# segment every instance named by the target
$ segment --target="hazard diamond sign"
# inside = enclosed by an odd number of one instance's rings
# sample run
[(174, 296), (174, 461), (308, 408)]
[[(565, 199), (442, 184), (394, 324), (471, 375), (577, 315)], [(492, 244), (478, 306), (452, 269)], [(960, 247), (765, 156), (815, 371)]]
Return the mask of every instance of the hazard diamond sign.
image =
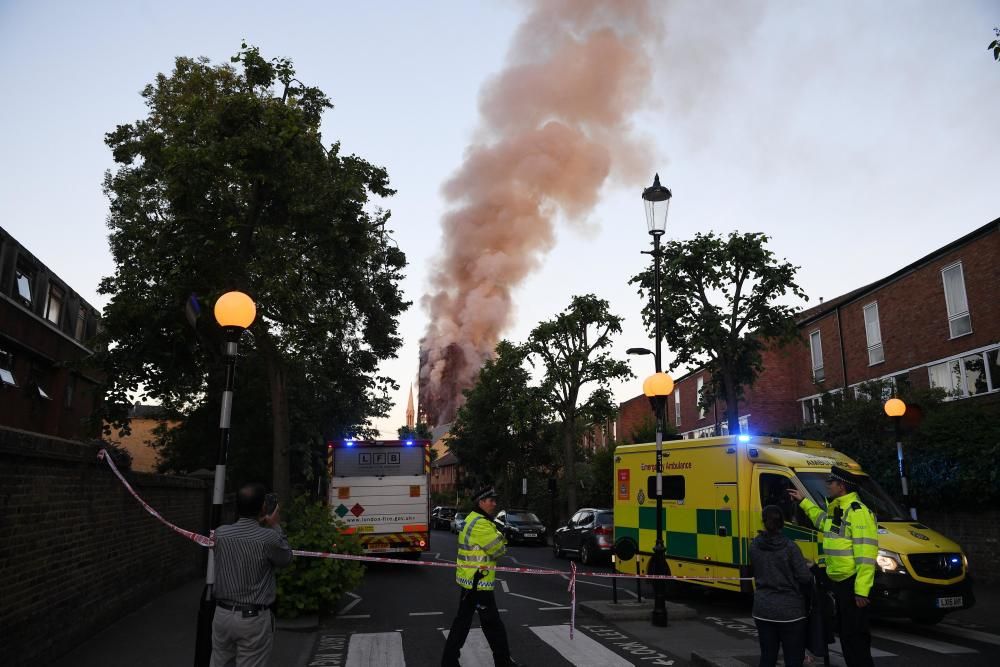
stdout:
[(360, 515), (364, 513), (365, 509), (360, 503), (356, 503), (349, 511), (356, 517), (360, 517)]

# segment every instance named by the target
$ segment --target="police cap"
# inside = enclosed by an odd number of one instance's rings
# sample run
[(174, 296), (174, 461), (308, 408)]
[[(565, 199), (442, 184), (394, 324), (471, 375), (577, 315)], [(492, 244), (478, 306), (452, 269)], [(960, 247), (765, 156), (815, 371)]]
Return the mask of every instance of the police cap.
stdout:
[(473, 497), (473, 502), (477, 504), (487, 499), (491, 498), (495, 499), (497, 498), (497, 494), (493, 486), (489, 485), (478, 490)]

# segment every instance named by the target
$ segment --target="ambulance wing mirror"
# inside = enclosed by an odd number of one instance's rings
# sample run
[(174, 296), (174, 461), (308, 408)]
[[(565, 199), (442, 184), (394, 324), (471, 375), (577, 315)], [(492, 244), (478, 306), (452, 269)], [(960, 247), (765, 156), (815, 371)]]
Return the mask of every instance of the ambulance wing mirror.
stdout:
[(629, 537), (623, 537), (615, 542), (614, 548), (614, 552), (618, 559), (622, 561), (628, 561), (635, 557), (638, 550), (638, 546), (635, 541), (635, 540)]

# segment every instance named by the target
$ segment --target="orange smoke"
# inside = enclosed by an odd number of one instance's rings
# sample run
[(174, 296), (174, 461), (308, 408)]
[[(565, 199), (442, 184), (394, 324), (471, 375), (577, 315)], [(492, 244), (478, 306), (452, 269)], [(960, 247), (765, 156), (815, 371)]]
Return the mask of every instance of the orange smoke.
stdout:
[(430, 320), (420, 347), (419, 408), (430, 424), (450, 423), (483, 362), (489, 357), (512, 315), (512, 292), (541, 262), (554, 243), (554, 220), (560, 212), (569, 221), (582, 221), (597, 202), (600, 189), (612, 174), (627, 180), (645, 179), (649, 156), (631, 131), (630, 115), (645, 102), (651, 78), (648, 48), (657, 31), (648, 0), (538, 0), (516, 33), (505, 70), (485, 85), (479, 100), (483, 141), (469, 147), (464, 163), (442, 189), (451, 208), (442, 221), (445, 246), (431, 277), (431, 291), (422, 299)]

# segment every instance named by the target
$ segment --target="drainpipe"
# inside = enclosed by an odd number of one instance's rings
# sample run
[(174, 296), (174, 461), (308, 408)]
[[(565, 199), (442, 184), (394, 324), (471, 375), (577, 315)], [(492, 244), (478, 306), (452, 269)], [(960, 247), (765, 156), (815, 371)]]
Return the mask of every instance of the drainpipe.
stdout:
[(846, 358), (844, 341), (842, 332), (841, 319), (841, 309), (839, 305), (836, 308), (836, 314), (838, 329), (839, 344), (842, 370), (844, 398), (847, 394), (848, 380), (846, 369)]

